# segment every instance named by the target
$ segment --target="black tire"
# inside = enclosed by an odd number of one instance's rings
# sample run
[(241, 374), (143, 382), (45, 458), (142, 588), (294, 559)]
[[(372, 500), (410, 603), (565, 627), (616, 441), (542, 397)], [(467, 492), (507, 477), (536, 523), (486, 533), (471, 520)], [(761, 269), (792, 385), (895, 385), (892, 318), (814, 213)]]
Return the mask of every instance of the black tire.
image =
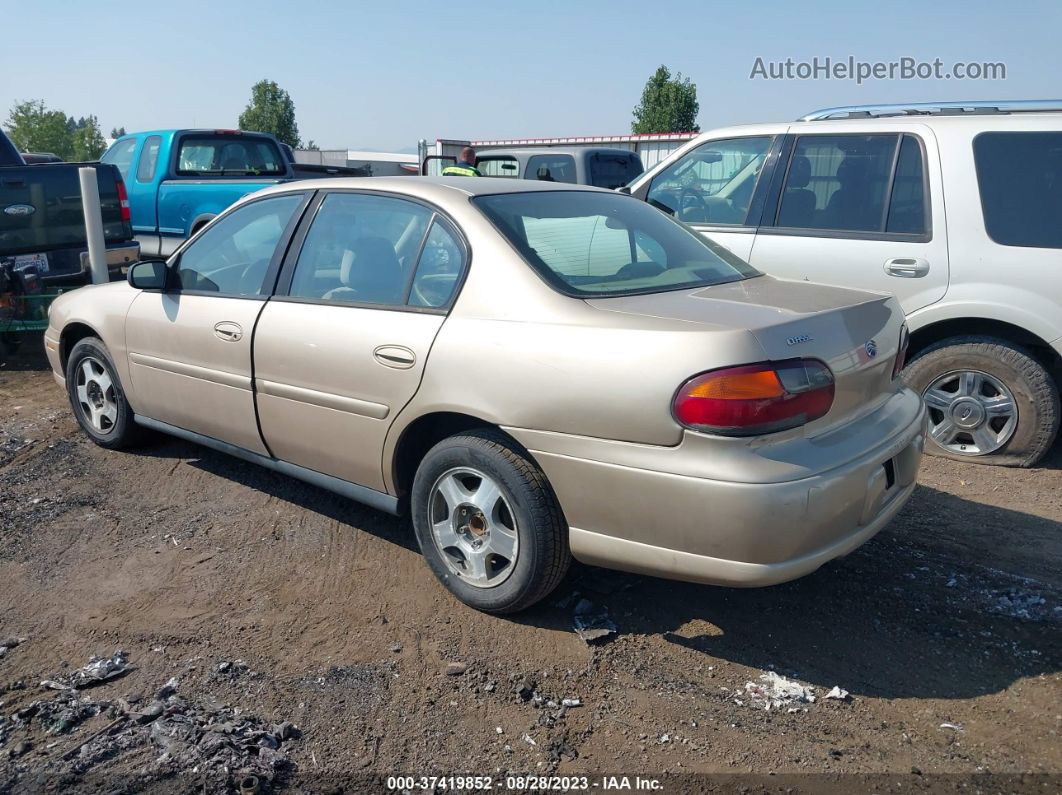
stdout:
[(1013, 394), (1017, 410), (1017, 424), (1009, 440), (993, 453), (978, 455), (955, 454), (927, 437), (926, 452), (955, 460), (998, 466), (1029, 467), (1037, 463), (1051, 447), (1059, 429), (1060, 403), (1058, 387), (1049, 372), (1023, 347), (1002, 339), (984, 336), (962, 336), (945, 339), (927, 348), (908, 364), (904, 372), (904, 381), (921, 396), (936, 379), (948, 373), (963, 370), (981, 371), (997, 379)]
[[(96, 337), (87, 337), (76, 343), (69, 355), (66, 367), (66, 384), (68, 394), (75, 417), (82, 429), (97, 445), (109, 449), (123, 449), (142, 443), (147, 435), (144, 429), (135, 423), (133, 411), (126, 400), (114, 364), (104, 343)], [(78, 396), (79, 374), (84, 363), (89, 360), (102, 369), (110, 379), (110, 388), (106, 397), (114, 403), (114, 419), (105, 421), (103, 430), (94, 426), (86, 406)]]
[[(462, 602), (481, 611), (500, 614), (513, 613), (527, 608), (549, 595), (562, 581), (571, 562), (567, 525), (555, 495), (544, 474), (518, 444), (501, 432), (483, 429), (452, 436), (438, 443), (427, 453), (417, 469), (411, 495), (412, 520), (419, 547), (435, 576)], [(434, 538), (429, 515), (431, 492), (444, 472), (470, 466), (495, 480), (512, 509), (519, 545), (511, 573), (498, 586), (478, 587), (469, 584), (451, 570)]]

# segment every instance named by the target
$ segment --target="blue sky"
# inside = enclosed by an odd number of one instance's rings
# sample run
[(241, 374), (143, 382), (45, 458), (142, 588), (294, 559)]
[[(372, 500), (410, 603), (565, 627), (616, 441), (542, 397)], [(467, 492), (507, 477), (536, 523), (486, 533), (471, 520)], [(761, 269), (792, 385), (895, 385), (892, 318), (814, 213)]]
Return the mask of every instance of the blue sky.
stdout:
[[(1062, 25), (1062, 4), (1056, 2), (888, 2), (875, 7), (855, 2), (699, 2), (643, 1), (412, 2), (189, 0), (165, 3), (33, 1), (2, 0), (3, 46), (0, 50), (0, 118), (19, 99), (40, 98), (74, 116), (96, 114), (104, 128), (232, 127), (247, 101), (251, 84), (262, 78), (274, 79), (294, 97), (301, 135), (325, 148), (411, 149), (420, 137), (483, 138), (626, 133), (644, 81), (661, 62), (691, 78), (698, 86), (701, 127), (792, 118), (814, 108), (848, 103), (947, 99), (1050, 98), (1062, 94), (1062, 49), (1056, 41)], [(775, 60), (850, 56), (871, 62), (910, 56), (922, 60), (1006, 62), (1006, 81), (768, 81), (748, 79), (756, 57)]]

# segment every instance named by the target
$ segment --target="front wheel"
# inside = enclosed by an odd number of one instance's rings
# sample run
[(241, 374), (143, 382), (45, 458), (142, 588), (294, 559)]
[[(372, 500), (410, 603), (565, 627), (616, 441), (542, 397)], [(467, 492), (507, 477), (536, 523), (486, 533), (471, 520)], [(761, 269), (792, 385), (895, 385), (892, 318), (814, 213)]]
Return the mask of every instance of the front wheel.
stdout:
[(1027, 467), (1034, 465), (1049, 449), (1057, 434), (1060, 414), (1058, 387), (1046, 369), (1023, 348), (998, 338), (969, 336), (946, 339), (928, 348), (910, 363), (904, 372), (905, 382), (923, 397), (930, 415), (926, 451), (940, 456), (986, 464)]
[(544, 474), (512, 440), (497, 431), (481, 430), (450, 437), (435, 445), (421, 462), (414, 479), (411, 500), (414, 529), (422, 553), (436, 577), (465, 604), (489, 613), (510, 613), (522, 610), (546, 597), (561, 582), (570, 563), (568, 529), (555, 496)]
[(135, 424), (133, 411), (128, 404), (107, 348), (99, 338), (89, 337), (79, 341), (70, 352), (66, 367), (66, 384), (69, 397), (75, 416), (82, 429), (96, 444), (109, 449), (120, 449), (135, 445), (144, 439), (144, 430)]

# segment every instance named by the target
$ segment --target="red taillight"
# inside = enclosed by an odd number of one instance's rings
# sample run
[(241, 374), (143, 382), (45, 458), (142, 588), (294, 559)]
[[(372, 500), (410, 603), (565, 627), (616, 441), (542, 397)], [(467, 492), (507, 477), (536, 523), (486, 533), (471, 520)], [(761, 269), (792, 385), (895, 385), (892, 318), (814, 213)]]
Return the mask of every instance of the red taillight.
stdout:
[(906, 322), (901, 327), (898, 349), (895, 361), (892, 375), (894, 379), (899, 376), (905, 365), (910, 336)]
[(122, 179), (119, 177), (117, 180), (117, 193), (119, 201), (120, 213), (121, 220), (124, 222), (131, 222), (131, 216), (127, 190)]
[(687, 381), (678, 391), (673, 402), (673, 414), (679, 423), (694, 430), (723, 435), (736, 436), (756, 435), (784, 430), (802, 425), (824, 416), (832, 406), (834, 395), (834, 378), (828, 367), (817, 360), (796, 359), (727, 368), (702, 374)]
[(242, 130), (222, 129), (215, 129), (214, 134), (218, 135), (222, 135), (237, 136), (242, 135)]

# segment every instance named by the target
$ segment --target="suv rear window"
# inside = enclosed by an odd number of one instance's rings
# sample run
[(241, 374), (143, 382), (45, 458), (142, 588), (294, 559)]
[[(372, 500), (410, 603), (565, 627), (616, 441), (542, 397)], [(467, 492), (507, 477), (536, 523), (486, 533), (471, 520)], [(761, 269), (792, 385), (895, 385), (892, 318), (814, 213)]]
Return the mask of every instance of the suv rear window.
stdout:
[(598, 153), (591, 155), (589, 166), (590, 171), (589, 180), (593, 186), (609, 189), (615, 189), (626, 185), (643, 172), (643, 168), (640, 160), (635, 154), (626, 155), (622, 154)]
[(1062, 132), (987, 132), (976, 136), (973, 145), (975, 163), (986, 232), (993, 241), (1002, 245), (1062, 249)]
[(197, 135), (183, 137), (179, 144), (176, 173), (181, 176), (213, 175), (217, 176), (240, 175), (263, 176), (282, 176), (286, 173), (285, 162), (278, 146), (268, 139), (235, 135)]
[(732, 282), (759, 275), (750, 265), (643, 202), (620, 194), (574, 190), (570, 191), (541, 191), (479, 196), (472, 200), (516, 249), (553, 287), (566, 294), (577, 296), (605, 296), (655, 292)]

